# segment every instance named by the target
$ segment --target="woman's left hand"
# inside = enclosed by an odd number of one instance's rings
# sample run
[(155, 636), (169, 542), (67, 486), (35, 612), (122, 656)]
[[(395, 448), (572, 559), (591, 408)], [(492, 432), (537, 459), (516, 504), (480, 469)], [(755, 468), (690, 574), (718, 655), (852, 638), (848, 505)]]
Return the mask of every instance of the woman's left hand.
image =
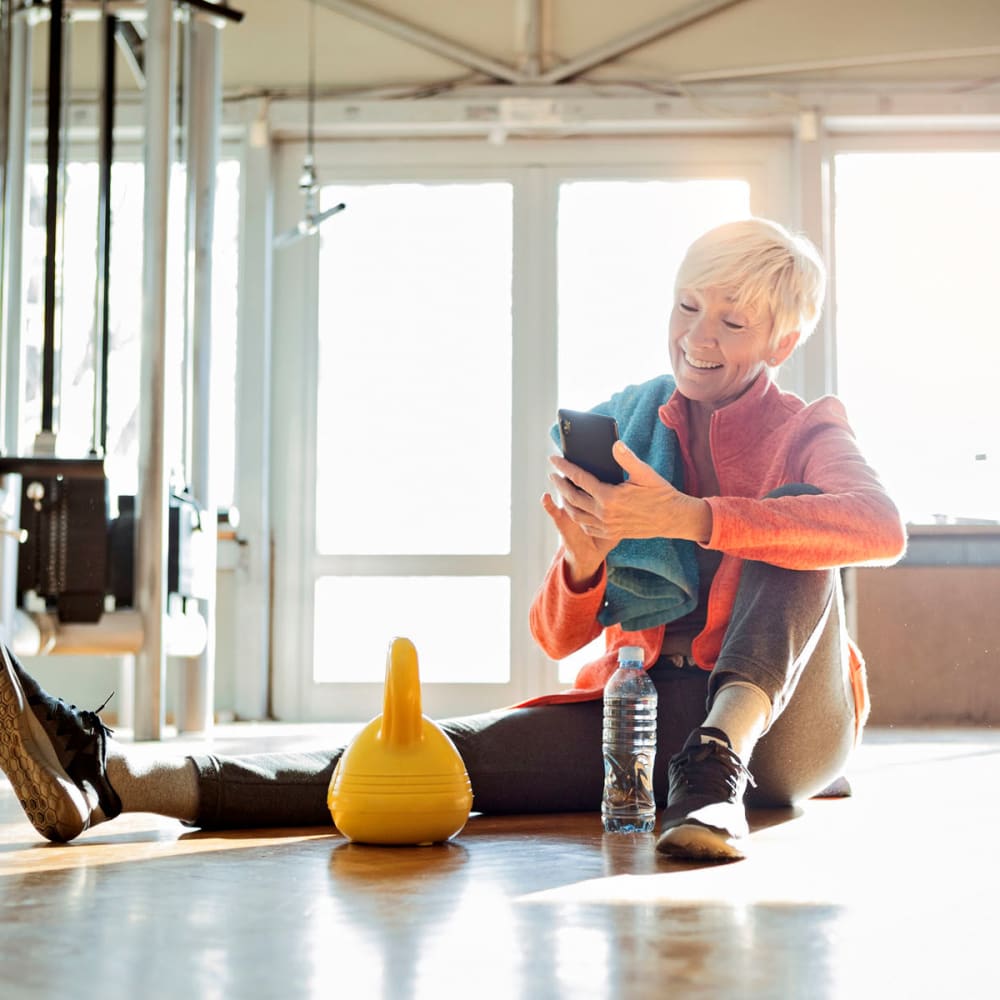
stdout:
[(589, 535), (616, 543), (622, 539), (659, 537), (692, 540), (707, 544), (711, 535), (712, 519), (710, 507), (705, 501), (680, 492), (650, 466), (638, 458), (621, 440), (614, 444), (613, 457), (628, 474), (628, 481), (617, 485), (607, 484), (560, 456), (550, 456), (550, 462), (559, 474), (550, 476), (568, 515)]

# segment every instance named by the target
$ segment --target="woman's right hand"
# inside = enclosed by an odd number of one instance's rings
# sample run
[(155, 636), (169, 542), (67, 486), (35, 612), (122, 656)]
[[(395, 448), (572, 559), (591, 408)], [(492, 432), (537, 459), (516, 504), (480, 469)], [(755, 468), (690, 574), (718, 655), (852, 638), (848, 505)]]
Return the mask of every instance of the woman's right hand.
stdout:
[(550, 494), (546, 492), (541, 501), (543, 508), (553, 522), (562, 539), (567, 576), (567, 582), (573, 591), (582, 592), (589, 589), (596, 583), (605, 559), (618, 541), (588, 534), (581, 525), (574, 520), (566, 508), (558, 505)]

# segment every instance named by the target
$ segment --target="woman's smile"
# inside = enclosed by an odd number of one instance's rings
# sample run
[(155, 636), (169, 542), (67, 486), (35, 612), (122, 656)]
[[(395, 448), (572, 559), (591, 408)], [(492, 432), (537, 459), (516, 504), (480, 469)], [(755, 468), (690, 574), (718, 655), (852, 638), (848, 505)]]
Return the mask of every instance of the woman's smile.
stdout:
[(687, 364), (696, 369), (702, 371), (709, 371), (716, 370), (723, 367), (722, 363), (696, 359), (685, 352), (684, 355), (684, 360)]

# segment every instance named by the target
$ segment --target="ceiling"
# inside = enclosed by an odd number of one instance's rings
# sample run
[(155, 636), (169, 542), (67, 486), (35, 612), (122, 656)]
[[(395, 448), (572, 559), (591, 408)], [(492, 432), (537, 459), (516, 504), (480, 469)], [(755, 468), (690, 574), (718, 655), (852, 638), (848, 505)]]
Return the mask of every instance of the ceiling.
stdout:
[[(595, 93), (664, 91), (692, 95), (723, 87), (776, 91), (819, 85), (850, 89), (893, 86), (953, 93), (1000, 93), (1000, 0), (617, 0), (377, 0), (368, 4), (350, 0), (310, 0), (235, 0), (230, 5), (246, 14), (241, 24), (228, 24), (223, 31), (223, 87), (229, 98), (258, 95), (277, 97), (301, 95), (308, 81), (309, 39), (316, 38), (316, 90), (326, 96), (391, 97), (433, 95), (499, 84), (513, 93), (570, 85)], [(80, 93), (96, 90), (99, 68), (97, 24), (80, 16), (73, 21), (70, 70), (73, 88)], [(33, 77), (38, 90), (45, 89), (46, 31), (43, 23), (35, 32)], [(123, 60), (118, 74), (122, 91), (136, 85)], [(68, 1), (68, 8), (93, 11), (97, 4)], [(142, 9), (142, 4), (119, 3), (122, 14)]]

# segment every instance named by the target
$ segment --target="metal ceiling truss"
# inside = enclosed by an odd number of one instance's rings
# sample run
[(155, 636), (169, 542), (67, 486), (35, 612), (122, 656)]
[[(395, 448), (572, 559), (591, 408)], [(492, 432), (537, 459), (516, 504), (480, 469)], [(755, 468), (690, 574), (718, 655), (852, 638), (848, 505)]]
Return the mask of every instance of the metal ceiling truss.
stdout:
[(321, 6), (478, 72), (498, 82), (519, 85), (542, 85), (562, 83), (619, 57), (746, 0), (700, 0), (678, 11), (663, 16), (650, 23), (547, 70), (543, 70), (544, 28), (548, 0), (518, 0), (518, 17), (521, 22), (522, 68), (516, 68), (359, 0), (314, 0)]

